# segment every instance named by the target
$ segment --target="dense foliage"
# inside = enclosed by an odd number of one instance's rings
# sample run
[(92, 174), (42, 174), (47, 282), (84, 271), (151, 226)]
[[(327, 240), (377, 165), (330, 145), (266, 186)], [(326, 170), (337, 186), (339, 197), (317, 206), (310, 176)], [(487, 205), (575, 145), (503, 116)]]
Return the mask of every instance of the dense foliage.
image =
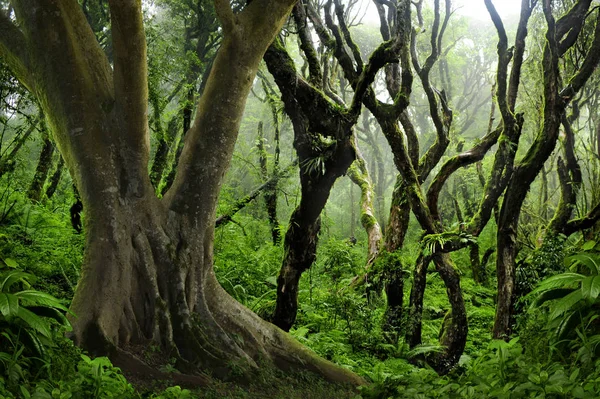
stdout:
[[(548, 85), (539, 72), (547, 69), (545, 26), (586, 1), (524, 2), (532, 7), (525, 61), (521, 60), (521, 95), (508, 105), (497, 87), (508, 84), (496, 70), (511, 51), (496, 44), (503, 28), (445, 10), (445, 20), (438, 2), (413, 2), (413, 40), (406, 44), (415, 70), (415, 86), (402, 112), (389, 125), (374, 104), (384, 98), (399, 107), (403, 94), (399, 85), (394, 95), (393, 67), (407, 68), (403, 53), (372, 77), (372, 92), (362, 100), (370, 111), (358, 112), (350, 104), (360, 81), (352, 72), (361, 59), (373, 61), (379, 54), (380, 31), (372, 21), (359, 24), (362, 2), (306, 2), (311, 23), (297, 10), (266, 55), (248, 101), (233, 159), (218, 200), (213, 266), (218, 280), (230, 296), (265, 320), (278, 324), (285, 268), (298, 270), (296, 307), (288, 333), (318, 355), (361, 376), (367, 383), (358, 388), (329, 384), (309, 372), (288, 373), (259, 365), (250, 378), (234, 364), (228, 365), (230, 378), (225, 382), (203, 369), (204, 387), (180, 378), (178, 359), (151, 345), (137, 352), (162, 378), (154, 382), (114, 366), (108, 357), (93, 357), (70, 340), (71, 322), (79, 316), (68, 311), (84, 264), (86, 210), (37, 104), (3, 63), (0, 71), (0, 398), (310, 398), (597, 398), (600, 394), (600, 172), (600, 120), (597, 70), (566, 107), (556, 127), (556, 145), (540, 163), (516, 211), (508, 206), (520, 195), (506, 177), (533, 164), (541, 135), (549, 123), (544, 107), (550, 107)], [(187, 133), (193, 120), (195, 98), (202, 96), (222, 34), (211, 1), (158, 0), (143, 2), (148, 48), (149, 123), (153, 158), (148, 173), (159, 198), (172, 184)], [(561, 78), (576, 80), (593, 48), (596, 7), (586, 13), (570, 46), (555, 61)], [(110, 16), (106, 1), (79, 1), (101, 46), (112, 61)], [(351, 133), (341, 138), (328, 131), (321, 115), (293, 105), (307, 99), (322, 102), (332, 124)], [(464, 311), (469, 329), (455, 362), (448, 353), (457, 333), (458, 311)], [(298, 94), (284, 84), (292, 72), (315, 87), (312, 92)], [(509, 323), (499, 330), (499, 307), (506, 299), (504, 286), (510, 286)], [(300, 211), (319, 195), (325, 198), (310, 224)], [(346, 44), (336, 47), (342, 36), (327, 36), (320, 28), (333, 30), (332, 6)], [(452, 168), (490, 140), (480, 159)], [(353, 166), (338, 164), (344, 144), (351, 148)], [(398, 148), (386, 127), (394, 124), (407, 146)], [(327, 19), (322, 27), (309, 5), (324, 7)], [(400, 17), (388, 13), (388, 29), (402, 28)], [(504, 21), (512, 39), (517, 35), (517, 18)], [(505, 253), (512, 254), (513, 275), (503, 271)], [(350, 72), (345, 66), (341, 49), (354, 56)], [(0, 12), (12, 16), (11, 2), (0, 0)], [(414, 177), (412, 183), (401, 166), (403, 153)], [(384, 18), (384, 2), (374, 1)], [(494, 198), (482, 221), (487, 199)], [(303, 33), (314, 36), (310, 47)], [(244, 6), (233, 1), (236, 13)], [(513, 243), (504, 242), (513, 230)], [(506, 214), (517, 214), (514, 224)]]

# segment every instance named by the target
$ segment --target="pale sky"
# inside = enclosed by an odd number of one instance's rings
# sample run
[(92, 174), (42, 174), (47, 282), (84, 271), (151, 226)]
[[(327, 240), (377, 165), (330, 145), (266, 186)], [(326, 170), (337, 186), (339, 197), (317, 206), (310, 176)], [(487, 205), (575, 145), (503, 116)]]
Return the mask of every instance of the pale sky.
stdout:
[[(463, 15), (481, 19), (490, 20), (489, 14), (483, 0), (453, 0), (453, 8), (457, 9), (457, 13)], [(505, 19), (510, 16), (519, 15), (520, 12), (521, 0), (494, 0), (493, 3), (496, 9), (502, 18)]]
[[(483, 0), (452, 0), (452, 8), (455, 9), (457, 14), (459, 14), (487, 21), (491, 21)], [(521, 0), (493, 0), (496, 9), (502, 18), (505, 19), (510, 16), (519, 15), (520, 11)], [(379, 20), (377, 12), (374, 5), (369, 0), (369, 8), (364, 22), (378, 24)]]

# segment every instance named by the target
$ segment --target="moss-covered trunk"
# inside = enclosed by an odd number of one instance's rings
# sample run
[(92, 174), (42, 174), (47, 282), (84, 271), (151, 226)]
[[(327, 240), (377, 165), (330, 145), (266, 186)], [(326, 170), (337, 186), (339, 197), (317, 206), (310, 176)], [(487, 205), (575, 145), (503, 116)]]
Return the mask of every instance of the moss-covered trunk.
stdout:
[[(284, 239), (284, 257), (278, 279), (276, 307), (272, 320), (273, 323), (285, 331), (289, 331), (295, 321), (298, 307), (298, 295), (299, 283), (302, 273), (312, 266), (316, 258), (316, 253), (320, 228), (320, 215), (325, 206), (334, 183), (338, 178), (344, 174), (354, 159), (354, 150), (349, 140), (338, 144), (323, 165), (323, 170), (310, 170), (305, 166), (300, 168), (300, 175), (302, 194), (299, 206), (295, 209), (290, 218), (289, 227)], [(312, 152), (300, 145), (299, 156), (301, 160), (301, 165), (306, 165), (306, 161), (311, 159)]]
[(43, 189), (47, 179), (52, 162), (52, 158), (54, 151), (54, 144), (46, 132), (35, 173), (27, 193), (29, 198), (34, 201), (40, 201), (43, 193)]
[(222, 23), (223, 41), (196, 113), (196, 118), (188, 132), (175, 179), (171, 188), (162, 199), (157, 199), (148, 175), (149, 160), (147, 59), (141, 0), (110, 0), (114, 63), (110, 64), (97, 42), (78, 3), (53, 0), (34, 2), (17, 0), (13, 2), (19, 26), (0, 17), (0, 25), (10, 27), (0, 31), (0, 55), (5, 56), (17, 76), (36, 96), (48, 119), (60, 150), (79, 190), (86, 213), (85, 225), (87, 241), (81, 279), (73, 300), (73, 338), (92, 353), (135, 356), (148, 344), (158, 345), (166, 357), (175, 356), (182, 370), (193, 372), (204, 370), (225, 378), (233, 377), (232, 367), (239, 366), (246, 373), (255, 368), (259, 359), (283, 368), (311, 369), (332, 380), (362, 383), (358, 377), (313, 355), (280, 330), (261, 319), (232, 299), (217, 283), (213, 270), (213, 248), (215, 209), (224, 174), (229, 166), (248, 94), (263, 54), (291, 11), (293, 1), (256, 0), (235, 15), (227, 0), (215, 0), (215, 9)]

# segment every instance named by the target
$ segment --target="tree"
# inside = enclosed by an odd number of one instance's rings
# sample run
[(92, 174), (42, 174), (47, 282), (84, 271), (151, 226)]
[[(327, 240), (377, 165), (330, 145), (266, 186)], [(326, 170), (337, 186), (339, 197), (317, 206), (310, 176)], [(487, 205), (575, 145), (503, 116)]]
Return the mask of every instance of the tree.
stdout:
[(293, 5), (294, 0), (256, 0), (235, 15), (227, 0), (215, 0), (215, 10), (221, 22), (223, 39), (202, 96), (198, 102), (196, 117), (186, 136), (175, 180), (163, 198), (157, 198), (149, 178), (148, 95), (146, 52), (141, 0), (109, 0), (113, 64), (107, 58), (76, 0), (15, 0), (10, 2), (15, 12), (0, 12), (0, 55), (23, 85), (34, 94), (46, 116), (59, 149), (76, 183), (86, 210), (86, 248), (82, 275), (73, 300), (73, 336), (76, 342), (94, 354), (132, 356), (124, 350), (154, 344), (177, 359), (180, 370), (193, 372), (205, 367), (217, 376), (226, 377), (235, 365), (246, 369), (256, 367), (260, 358), (281, 367), (302, 367), (321, 373), (331, 380), (359, 383), (358, 377), (310, 354), (288, 336), (233, 300), (219, 285), (213, 271), (213, 246), (216, 202), (223, 177), (231, 158), (246, 99), (263, 54), (285, 21)]

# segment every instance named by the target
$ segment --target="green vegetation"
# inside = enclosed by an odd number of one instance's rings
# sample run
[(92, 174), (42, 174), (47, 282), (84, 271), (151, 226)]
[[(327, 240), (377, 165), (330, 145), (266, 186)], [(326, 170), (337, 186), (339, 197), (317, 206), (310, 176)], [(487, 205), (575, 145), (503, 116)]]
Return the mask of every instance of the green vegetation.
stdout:
[[(525, 1), (522, 15), (497, 15), (490, 0), (485, 22), (460, 11), (458, 1), (376, 1), (372, 10), (362, 1), (298, 2), (291, 12), (292, 0), (256, 0), (252, 3), (204, 0), (31, 0), (0, 0), (0, 399), (177, 398), (393, 399), (398, 398), (600, 398), (600, 68), (600, 8), (589, 0)], [(253, 43), (266, 44), (283, 23), (283, 31), (265, 53)]]

